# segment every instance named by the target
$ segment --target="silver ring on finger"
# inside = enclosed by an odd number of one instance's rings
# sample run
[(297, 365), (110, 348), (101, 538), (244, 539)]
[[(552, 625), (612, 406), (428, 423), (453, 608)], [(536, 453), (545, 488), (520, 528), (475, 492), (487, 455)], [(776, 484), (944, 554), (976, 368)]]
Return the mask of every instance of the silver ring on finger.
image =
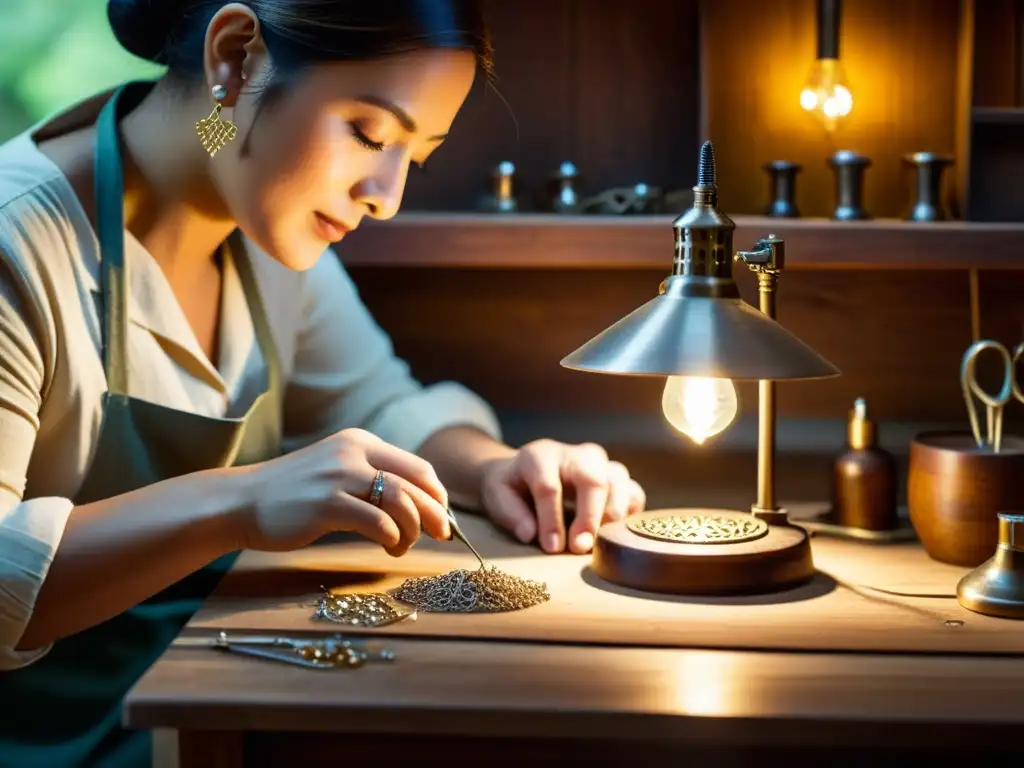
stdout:
[(381, 507), (385, 484), (385, 474), (383, 470), (378, 470), (373, 482), (369, 498), (369, 503), (377, 507)]

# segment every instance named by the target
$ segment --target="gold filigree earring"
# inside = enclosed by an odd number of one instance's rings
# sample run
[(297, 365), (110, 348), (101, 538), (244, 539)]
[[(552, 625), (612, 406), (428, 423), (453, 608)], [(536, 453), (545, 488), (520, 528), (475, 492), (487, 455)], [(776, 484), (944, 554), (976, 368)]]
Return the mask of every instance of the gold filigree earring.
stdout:
[(235, 138), (237, 134), (237, 128), (234, 123), (221, 117), (222, 106), (221, 102), (227, 95), (227, 90), (221, 83), (212, 87), (212, 94), (214, 101), (214, 107), (209, 116), (196, 123), (196, 130), (203, 147), (211, 157), (215, 156), (224, 146)]

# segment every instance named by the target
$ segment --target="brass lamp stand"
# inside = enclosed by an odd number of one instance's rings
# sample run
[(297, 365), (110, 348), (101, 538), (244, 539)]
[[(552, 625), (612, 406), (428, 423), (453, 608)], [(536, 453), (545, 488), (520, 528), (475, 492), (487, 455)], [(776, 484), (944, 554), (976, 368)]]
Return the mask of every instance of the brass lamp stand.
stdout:
[[(808, 580), (815, 571), (807, 532), (789, 523), (787, 512), (776, 505), (774, 476), (776, 411), (775, 381), (838, 376), (839, 370), (775, 321), (778, 278), (784, 266), (784, 242), (772, 235), (758, 241), (750, 252), (732, 253), (733, 222), (718, 209), (713, 147), (708, 141), (703, 145), (693, 207), (673, 223), (676, 244), (672, 275), (663, 282), (657, 296), (565, 358), (561, 365), (572, 369), (613, 374), (759, 381), (758, 477), (756, 502), (748, 512), (706, 509), (676, 509), (651, 511), (603, 526), (596, 536), (593, 559), (595, 573), (613, 583), (647, 591), (687, 594), (748, 594), (781, 590)], [(743, 302), (732, 276), (732, 261), (742, 261), (757, 274), (760, 312)]]

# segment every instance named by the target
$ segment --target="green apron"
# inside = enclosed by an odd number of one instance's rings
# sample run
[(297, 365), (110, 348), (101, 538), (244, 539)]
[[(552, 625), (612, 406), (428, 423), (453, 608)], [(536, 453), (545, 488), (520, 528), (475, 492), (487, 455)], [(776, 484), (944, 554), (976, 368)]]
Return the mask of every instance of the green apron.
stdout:
[[(95, 165), (97, 224), (101, 253), (104, 326), (104, 360), (108, 389), (104, 397), (102, 426), (91, 465), (74, 502), (79, 505), (120, 495), (157, 482), (201, 470), (256, 462), (278, 456), (280, 440), (280, 379), (279, 360), (250, 265), (236, 239), (233, 251), (258, 341), (267, 366), (267, 387), (243, 419), (218, 419), (191, 414), (130, 397), (127, 364), (127, 268), (124, 259), (123, 182), (117, 122), (151, 84), (136, 83), (120, 88), (101, 112), (97, 124)], [(0, 697), (5, 711), (0, 719), (0, 764), (3, 768), (87, 766), (149, 766), (151, 757), (150, 733), (121, 728), (122, 698), (164, 651), (238, 556), (231, 552), (124, 613), (97, 626), (56, 642), (49, 654), (26, 668), (0, 674)], [(132, 578), (128, 572), (110, 578)]]

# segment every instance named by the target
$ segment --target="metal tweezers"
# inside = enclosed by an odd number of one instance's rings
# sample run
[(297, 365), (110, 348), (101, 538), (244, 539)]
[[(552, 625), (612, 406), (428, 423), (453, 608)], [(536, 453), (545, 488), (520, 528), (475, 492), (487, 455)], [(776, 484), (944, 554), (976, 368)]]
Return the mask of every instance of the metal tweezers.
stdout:
[[(311, 669), (330, 669), (360, 667), (367, 661), (392, 661), (396, 657), (392, 651), (386, 650), (373, 652), (366, 649), (362, 642), (346, 639), (339, 635), (314, 639), (295, 639), (276, 636), (245, 636), (229, 637), (225, 631), (212, 638), (204, 637), (181, 637), (174, 641), (176, 647), (201, 647), (286, 663)], [(337, 663), (339, 649), (343, 651), (345, 663)], [(307, 656), (302, 652), (310, 648), (314, 653)]]
[(476, 557), (479, 562), (481, 567), (486, 567), (486, 562), (470, 542), (461, 529), (454, 514), (449, 507), (447, 514), (450, 526), (453, 536), (463, 543), (472, 553)]

